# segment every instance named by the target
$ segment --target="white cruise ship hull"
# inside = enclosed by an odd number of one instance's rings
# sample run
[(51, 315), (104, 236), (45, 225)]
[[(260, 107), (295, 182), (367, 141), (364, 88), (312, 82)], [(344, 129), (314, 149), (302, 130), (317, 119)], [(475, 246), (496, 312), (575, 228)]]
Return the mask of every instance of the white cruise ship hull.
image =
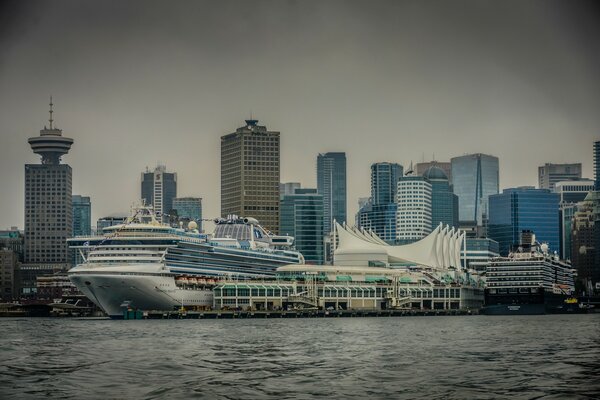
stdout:
[(114, 264), (110, 265), (89, 263), (80, 265), (69, 271), (69, 278), (77, 287), (84, 294), (112, 318), (122, 318), (124, 309), (126, 304), (133, 308), (141, 310), (154, 310), (169, 311), (182, 306), (186, 307), (195, 306), (213, 306), (213, 294), (211, 288), (199, 289), (186, 289), (176, 285), (174, 275), (169, 272), (161, 262), (145, 264), (141, 263), (135, 264)]

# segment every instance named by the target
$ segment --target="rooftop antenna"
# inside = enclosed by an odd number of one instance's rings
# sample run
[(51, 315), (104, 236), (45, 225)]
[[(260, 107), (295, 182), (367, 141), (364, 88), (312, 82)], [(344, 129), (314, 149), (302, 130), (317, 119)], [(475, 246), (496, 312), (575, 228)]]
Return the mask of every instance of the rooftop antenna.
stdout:
[(49, 129), (52, 130), (53, 128), (53, 108), (52, 95), (50, 95), (50, 100), (49, 107), (50, 105), (49, 116), (49, 122), (50, 124)]

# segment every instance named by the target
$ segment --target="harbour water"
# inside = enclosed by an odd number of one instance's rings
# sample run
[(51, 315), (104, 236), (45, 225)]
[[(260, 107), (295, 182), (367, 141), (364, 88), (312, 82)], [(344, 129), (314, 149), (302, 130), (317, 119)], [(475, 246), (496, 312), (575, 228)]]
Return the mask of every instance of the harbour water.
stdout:
[(333, 398), (423, 398), (534, 399), (599, 398), (600, 391), (600, 314), (590, 315), (555, 315), (499, 317), (477, 316), (386, 318), (206, 320), (154, 320), (124, 321), (81, 319), (0, 319), (0, 399), (43, 398), (149, 398), (271, 399), (328, 397)]

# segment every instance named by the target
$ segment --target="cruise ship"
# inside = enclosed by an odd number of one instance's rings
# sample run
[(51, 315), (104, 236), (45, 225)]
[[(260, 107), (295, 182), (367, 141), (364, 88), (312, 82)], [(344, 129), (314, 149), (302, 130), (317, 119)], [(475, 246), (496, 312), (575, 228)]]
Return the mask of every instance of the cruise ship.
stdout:
[(506, 257), (499, 257), (491, 259), (486, 267), (485, 305), (482, 312), (489, 315), (524, 315), (554, 313), (581, 312), (574, 295), (574, 271), (568, 263), (559, 259), (557, 255), (549, 253), (547, 245), (536, 242), (534, 234), (530, 231), (524, 231), (521, 236), (521, 244)]
[(124, 308), (134, 308), (142, 310), (172, 310), (178, 307), (210, 307), (213, 303), (212, 289), (221, 278), (242, 280), (274, 277), (278, 266), (305, 262), (302, 255), (292, 248), (293, 237), (271, 235), (255, 219), (232, 216), (215, 220), (216, 227), (213, 235), (205, 235), (198, 232), (195, 222), (190, 223), (187, 230), (168, 226), (159, 222), (150, 207), (138, 207), (125, 223), (105, 228), (101, 236), (72, 238), (68, 240), (70, 248), (78, 252), (83, 262), (69, 271), (69, 278), (84, 294), (112, 318), (122, 317)]

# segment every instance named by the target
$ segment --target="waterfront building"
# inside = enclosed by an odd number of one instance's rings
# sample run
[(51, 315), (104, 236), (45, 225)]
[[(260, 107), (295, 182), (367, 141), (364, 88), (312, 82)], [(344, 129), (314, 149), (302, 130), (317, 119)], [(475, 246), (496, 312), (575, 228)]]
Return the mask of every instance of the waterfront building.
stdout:
[(372, 231), (378, 236), (386, 242), (390, 244), (395, 244), (397, 241), (397, 218), (398, 204), (394, 202), (386, 204), (374, 204), (367, 202), (363, 207), (359, 209), (356, 219), (356, 225), (361, 228)]
[(16, 271), (18, 266), (19, 258), (18, 254), (11, 249), (0, 247), (0, 301), (7, 302), (18, 299), (19, 294), (16, 277)]
[(323, 219), (323, 196), (317, 192), (317, 189), (301, 188), (296, 188), (293, 194), (284, 195), (281, 200), (280, 213), (281, 211), (280, 226), (279, 234), (293, 236), (295, 249), (303, 255), (306, 263), (313, 264), (324, 264)]
[(547, 164), (538, 167), (538, 183), (540, 189), (547, 189), (554, 190), (556, 182), (582, 179), (582, 163), (560, 164), (545, 163)]
[(151, 172), (147, 167), (141, 176), (141, 199), (148, 205), (152, 205), (155, 213), (160, 216), (163, 221), (167, 221), (173, 207), (173, 201), (177, 196), (177, 174), (167, 172), (165, 165), (159, 165)]
[(498, 158), (490, 155), (480, 154), (471, 154), (452, 158), (451, 161), (453, 192), (458, 196), (459, 204), (459, 220), (460, 224), (470, 224), (474, 223), (479, 226), (484, 225), (488, 214), (488, 201), (489, 195), (499, 194), (499, 162)]
[(324, 231), (327, 235), (332, 229), (334, 220), (340, 223), (346, 222), (347, 218), (347, 201), (346, 162), (346, 154), (343, 152), (328, 152), (317, 156), (317, 185), (318, 193), (323, 194), (324, 208)]
[(66, 164), (61, 164), (61, 157), (67, 154), (74, 140), (62, 135), (62, 130), (53, 125), (53, 105), (51, 99), (50, 110), (49, 127), (45, 127), (40, 132), (40, 136), (28, 138), (28, 141), (34, 153), (41, 156), (41, 164), (25, 164), (25, 247), (24, 262), (29, 265), (50, 264), (66, 269), (70, 263), (67, 240), (73, 234), (72, 183), (72, 168)]
[(453, 192), (448, 178), (442, 169), (433, 165), (421, 175), (430, 182), (432, 191), (431, 195), (432, 209), (432, 230), (441, 223), (455, 228), (459, 228), (458, 213), (458, 197)]
[(285, 183), (280, 183), (280, 198), (286, 195), (291, 195), (295, 194), (295, 190), (301, 188), (301, 183), (297, 182), (289, 182)]
[(577, 203), (583, 201), (587, 195), (590, 191), (594, 190), (594, 181), (589, 179), (580, 179), (576, 180), (564, 181), (556, 182), (554, 186), (554, 192), (559, 194), (561, 203)]
[(600, 230), (600, 192), (594, 191), (589, 193), (585, 200), (577, 205), (577, 209), (573, 216), (572, 231), (571, 261), (573, 266), (577, 271), (578, 290), (591, 294), (600, 282), (600, 264), (598, 261), (600, 252), (597, 246), (598, 231)]
[(422, 162), (416, 164), (416, 174), (422, 176), (430, 167), (434, 166), (442, 169), (447, 177), (451, 185), (452, 181), (452, 172), (451, 163), (449, 162), (429, 161), (431, 162)]
[(371, 203), (375, 205), (395, 203), (396, 201), (398, 182), (403, 175), (403, 166), (397, 163), (381, 162), (371, 164)]
[(173, 209), (176, 213), (178, 220), (184, 222), (196, 221), (199, 231), (202, 232), (202, 198), (191, 197), (173, 198)]
[(398, 206), (397, 211), (397, 239), (398, 243), (403, 244), (414, 242), (421, 239), (429, 234), (432, 230), (432, 187), (430, 182), (425, 177), (412, 175), (403, 177), (398, 181), (397, 202)]
[(520, 233), (526, 230), (535, 232), (537, 239), (542, 243), (547, 243), (551, 252), (560, 251), (559, 240), (559, 196), (547, 189), (537, 189), (528, 187), (506, 189), (500, 194), (489, 196), (489, 237), (497, 241), (500, 246), (500, 254), (506, 257), (513, 246), (518, 245), (520, 241)]
[(463, 267), (476, 270), (483, 272), (485, 271), (485, 266), (489, 261), (491, 259), (499, 256), (499, 243), (493, 239), (487, 238), (481, 238), (467, 237), (465, 241), (465, 246), (461, 251), (461, 259)]
[(120, 225), (125, 223), (127, 219), (127, 215), (115, 215), (111, 216), (103, 217), (97, 220), (96, 228), (97, 234), (102, 234), (103, 229), (111, 226)]
[(221, 216), (234, 215), (256, 218), (267, 230), (277, 233), (279, 228), (280, 140), (280, 132), (268, 131), (266, 127), (258, 125), (258, 120), (245, 120), (246, 125), (227, 135), (221, 136)]
[(78, 195), (72, 195), (73, 217), (73, 236), (82, 236), (91, 235), (91, 204), (90, 197)]

